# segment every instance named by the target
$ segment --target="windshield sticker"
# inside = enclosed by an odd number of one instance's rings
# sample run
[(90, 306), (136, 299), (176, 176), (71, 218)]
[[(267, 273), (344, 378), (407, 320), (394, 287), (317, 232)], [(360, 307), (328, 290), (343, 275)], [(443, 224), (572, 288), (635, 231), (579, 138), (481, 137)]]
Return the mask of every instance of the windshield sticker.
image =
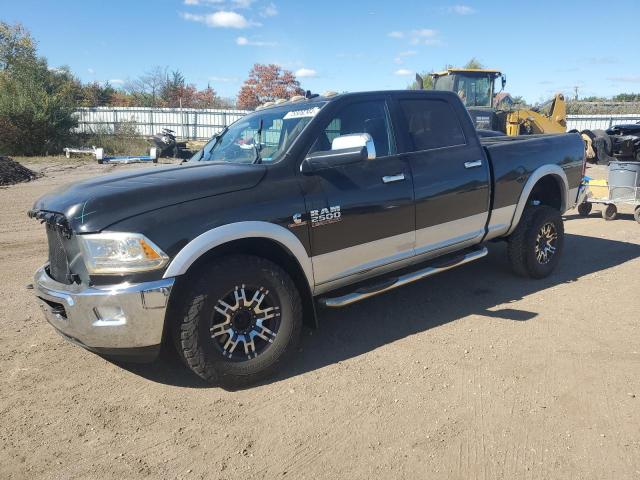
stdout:
[(309, 109), (290, 111), (282, 118), (284, 119), (303, 118), (314, 117), (319, 111), (321, 107), (314, 107)]

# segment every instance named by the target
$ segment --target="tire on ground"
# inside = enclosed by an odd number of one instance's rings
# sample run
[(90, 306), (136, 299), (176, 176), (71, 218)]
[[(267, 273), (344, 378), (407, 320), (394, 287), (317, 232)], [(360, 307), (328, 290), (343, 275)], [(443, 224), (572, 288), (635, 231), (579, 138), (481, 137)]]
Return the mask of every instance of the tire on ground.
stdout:
[[(229, 255), (215, 260), (203, 267), (193, 276), (194, 280), (182, 302), (181, 314), (173, 324), (174, 341), (181, 358), (191, 370), (207, 382), (230, 388), (242, 387), (259, 381), (269, 376), (289, 354), (296, 350), (300, 340), (303, 321), (300, 295), (289, 275), (277, 265), (263, 258), (247, 255)], [(211, 332), (215, 308), (225, 294), (246, 284), (258, 286), (268, 290), (274, 304), (279, 306), (279, 327), (272, 343), (266, 346), (265, 350), (253, 358), (236, 361), (226, 358), (217, 346)]]
[[(526, 207), (518, 225), (508, 239), (507, 253), (509, 262), (513, 271), (520, 276), (540, 279), (548, 276), (555, 268), (562, 253), (564, 242), (564, 227), (561, 213), (552, 207), (542, 205)], [(548, 262), (542, 264), (536, 257), (536, 245), (538, 241), (538, 236), (543, 226), (551, 224), (557, 235), (554, 245), (555, 249)]]
[(610, 221), (615, 220), (617, 217), (617, 207), (613, 204), (608, 204), (601, 212), (603, 219)]
[(592, 209), (592, 204), (588, 202), (584, 202), (580, 204), (579, 204), (577, 208), (579, 215), (583, 217), (587, 217), (590, 213)]

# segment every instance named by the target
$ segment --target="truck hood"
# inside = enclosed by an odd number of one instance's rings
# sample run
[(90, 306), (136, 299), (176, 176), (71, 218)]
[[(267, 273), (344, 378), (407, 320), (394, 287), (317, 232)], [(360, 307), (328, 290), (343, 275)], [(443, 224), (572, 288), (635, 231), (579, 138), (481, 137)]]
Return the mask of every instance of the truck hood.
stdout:
[(257, 185), (266, 174), (266, 167), (262, 165), (193, 162), (177, 166), (155, 167), (101, 176), (63, 186), (43, 196), (36, 201), (29, 215), (44, 219), (48, 213), (63, 214), (66, 225), (71, 231), (78, 233), (87, 233), (100, 231), (117, 222), (146, 212), (193, 200), (251, 188)]

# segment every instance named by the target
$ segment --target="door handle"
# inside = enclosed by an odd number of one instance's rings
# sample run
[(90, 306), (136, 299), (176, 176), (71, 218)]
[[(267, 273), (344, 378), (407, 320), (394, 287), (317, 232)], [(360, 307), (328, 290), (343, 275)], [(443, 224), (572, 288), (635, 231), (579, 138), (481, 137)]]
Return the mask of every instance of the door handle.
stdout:
[(399, 174), (384, 176), (382, 178), (382, 182), (386, 184), (405, 180), (405, 178), (404, 173), (399, 173)]
[(478, 167), (482, 165), (482, 161), (480, 160), (476, 160), (478, 161), (466, 162), (464, 164), (465, 168), (470, 169), (468, 168), (473, 168)]

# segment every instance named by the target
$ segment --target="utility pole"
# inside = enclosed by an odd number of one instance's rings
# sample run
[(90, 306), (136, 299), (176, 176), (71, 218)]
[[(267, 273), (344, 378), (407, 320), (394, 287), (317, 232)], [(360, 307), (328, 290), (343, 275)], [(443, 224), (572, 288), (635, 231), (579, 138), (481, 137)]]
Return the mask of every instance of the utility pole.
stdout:
[(574, 86), (574, 91), (575, 93), (574, 100), (576, 100), (577, 102), (578, 98), (578, 92), (579, 88), (578, 86)]

